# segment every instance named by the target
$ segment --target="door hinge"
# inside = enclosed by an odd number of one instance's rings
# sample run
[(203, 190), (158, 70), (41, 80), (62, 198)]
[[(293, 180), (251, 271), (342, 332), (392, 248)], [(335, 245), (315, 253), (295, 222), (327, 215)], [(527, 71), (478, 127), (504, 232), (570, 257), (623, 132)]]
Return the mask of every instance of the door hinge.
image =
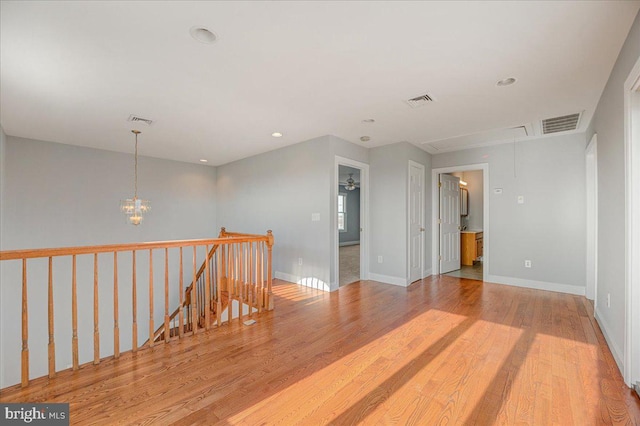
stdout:
[(442, 182), (439, 182), (438, 185), (439, 188), (443, 187), (442, 186)]
[(442, 260), (442, 256), (440, 254), (439, 256), (439, 260), (441, 261)]
[(437, 223), (440, 224), (442, 223), (441, 219), (437, 219)]

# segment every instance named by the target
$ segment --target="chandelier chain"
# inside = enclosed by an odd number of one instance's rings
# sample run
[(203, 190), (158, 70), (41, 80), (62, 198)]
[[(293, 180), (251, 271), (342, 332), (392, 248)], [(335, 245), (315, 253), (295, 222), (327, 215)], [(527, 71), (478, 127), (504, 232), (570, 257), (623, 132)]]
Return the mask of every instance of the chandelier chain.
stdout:
[(135, 133), (135, 154), (134, 175), (134, 199), (137, 199), (137, 181), (138, 175), (137, 171), (138, 167), (138, 133)]

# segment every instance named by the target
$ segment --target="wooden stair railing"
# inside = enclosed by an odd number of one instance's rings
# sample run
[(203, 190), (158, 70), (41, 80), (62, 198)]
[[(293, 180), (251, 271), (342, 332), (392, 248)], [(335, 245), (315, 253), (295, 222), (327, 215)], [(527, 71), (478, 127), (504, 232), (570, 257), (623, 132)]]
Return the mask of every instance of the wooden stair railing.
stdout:
[[(7, 268), (2, 278), (10, 277), (2, 286), (9, 286), (14, 279), (21, 284), (15, 291), (21, 292), (21, 368), (20, 383), (23, 388), (29, 384), (30, 373), (29, 331), (41, 325), (48, 328), (48, 377), (56, 376), (56, 353), (54, 319), (54, 276), (64, 269), (63, 262), (54, 262), (54, 258), (64, 257), (70, 259), (71, 273), (71, 355), (70, 364), (75, 371), (80, 367), (79, 326), (90, 318), (79, 318), (79, 313), (88, 309), (79, 309), (78, 287), (93, 279), (93, 364), (97, 364), (106, 357), (120, 358), (121, 352), (120, 330), (123, 323), (120, 313), (121, 288), (123, 287), (122, 270), (117, 268), (122, 252), (131, 252), (131, 280), (124, 285), (130, 285), (131, 317), (128, 322), (131, 326), (131, 351), (135, 353), (142, 348), (152, 347), (161, 340), (167, 342), (197, 333), (200, 328), (209, 329), (214, 321), (216, 325), (221, 326), (223, 308), (228, 304), (228, 322), (233, 318), (233, 300), (240, 305), (239, 320), (243, 322), (243, 307), (249, 306), (248, 315), (273, 309), (272, 278), (272, 251), (274, 240), (271, 230), (265, 235), (231, 233), (222, 228), (218, 238), (205, 239), (58, 248), (0, 251), (0, 257), (3, 267), (13, 261), (21, 261), (20, 268)], [(98, 269), (100, 259), (105, 259), (104, 253), (113, 254), (113, 351), (101, 351), (99, 314), (101, 285), (108, 271)], [(46, 275), (47, 319), (40, 322), (40, 318), (29, 317), (28, 271), (30, 264), (36, 273)], [(156, 301), (153, 290), (163, 286), (154, 283), (154, 253), (164, 253), (164, 320), (158, 330), (154, 325)], [(136, 265), (148, 258), (148, 319), (138, 317), (138, 274), (143, 274)], [(170, 279), (170, 251), (179, 257), (177, 279)], [(82, 267), (83, 273), (79, 272), (78, 263), (85, 259), (90, 255), (93, 267), (91, 278)], [(139, 322), (145, 323), (149, 338), (143, 345), (138, 345)], [(179, 294), (179, 307), (169, 315), (170, 294)], [(185, 261), (191, 264), (191, 284), (184, 289)], [(198, 254), (204, 248), (203, 263), (196, 269)], [(47, 259), (48, 267), (36, 262), (27, 262), (32, 259)], [(142, 259), (137, 254), (145, 252), (149, 254)], [(44, 289), (43, 285), (36, 283), (37, 289)]]

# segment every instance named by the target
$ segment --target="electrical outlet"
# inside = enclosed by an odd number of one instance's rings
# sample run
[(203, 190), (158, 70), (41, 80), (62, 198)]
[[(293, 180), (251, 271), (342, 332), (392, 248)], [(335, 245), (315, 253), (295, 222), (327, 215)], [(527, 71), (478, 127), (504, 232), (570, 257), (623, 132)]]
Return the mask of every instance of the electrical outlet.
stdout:
[(378, 263), (383, 263), (383, 256), (378, 256)]
[(531, 260), (525, 260), (524, 263), (525, 268), (530, 268), (532, 267), (532, 263)]
[(607, 293), (607, 307), (610, 308), (611, 304), (611, 302), (610, 293)]
[(304, 259), (300, 258), (298, 260), (298, 265), (303, 265), (303, 260)]

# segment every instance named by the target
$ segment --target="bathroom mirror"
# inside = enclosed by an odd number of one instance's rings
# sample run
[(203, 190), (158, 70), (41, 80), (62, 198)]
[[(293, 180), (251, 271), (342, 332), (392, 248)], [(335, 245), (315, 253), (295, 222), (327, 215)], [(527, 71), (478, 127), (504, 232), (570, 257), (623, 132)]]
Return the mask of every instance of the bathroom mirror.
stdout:
[(460, 197), (460, 215), (463, 216), (467, 216), (468, 214), (468, 192), (467, 188), (461, 188)]

